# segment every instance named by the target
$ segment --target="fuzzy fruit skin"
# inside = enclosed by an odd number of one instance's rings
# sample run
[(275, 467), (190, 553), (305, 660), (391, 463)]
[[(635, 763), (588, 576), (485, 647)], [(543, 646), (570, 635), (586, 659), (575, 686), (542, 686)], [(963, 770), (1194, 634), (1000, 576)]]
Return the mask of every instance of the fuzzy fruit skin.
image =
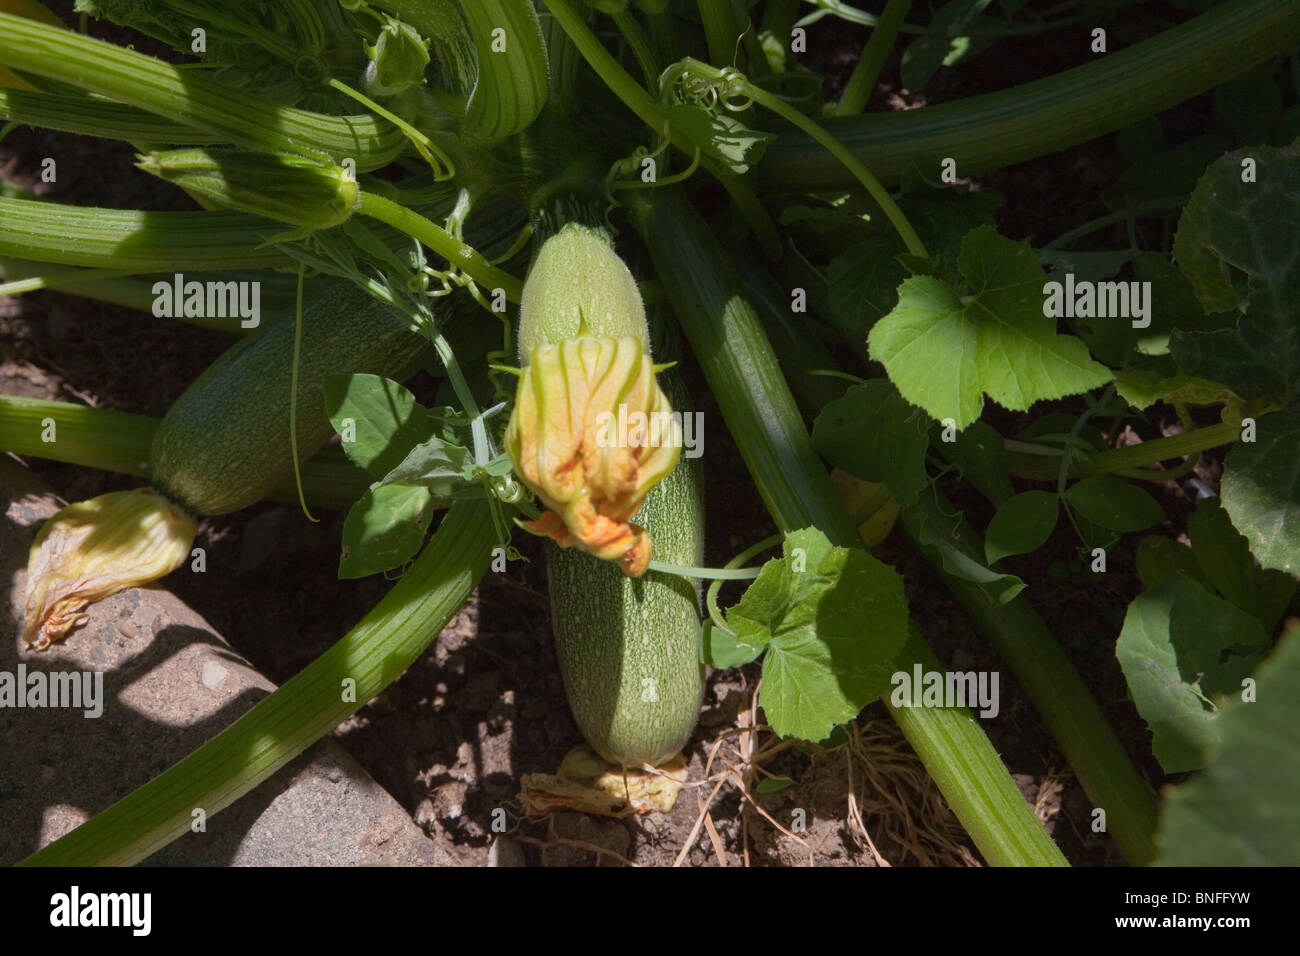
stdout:
[(540, 345), (588, 335), (618, 339), (628, 336), (638, 338), (644, 348), (649, 349), (649, 336), (642, 297), (630, 271), (600, 231), (571, 221), (545, 242), (537, 254), (525, 282), (520, 307), (518, 346), (521, 365), (527, 365), (534, 350)]
[[(258, 502), (293, 474), (288, 414), (295, 322), (287, 317), (258, 336), (243, 339), (216, 360), (174, 403), (160, 423), (151, 445), (151, 476), (154, 487), (194, 515), (216, 515), (235, 511)], [(297, 402), (297, 440), (299, 460), (305, 460), (326, 442), (333, 430), (325, 408), (323, 384), (328, 375), (365, 372), (402, 380), (419, 368), (427, 347), (422, 336), (408, 330), (397, 312), (381, 304), (353, 282), (343, 280), (331, 285), (303, 314)]]
[[(660, 765), (682, 750), (697, 721), (702, 695), (703, 667), (699, 660), (701, 586), (682, 578), (651, 571), (638, 579), (627, 578), (616, 565), (576, 550), (549, 548), (549, 576), (553, 626), (559, 662), (571, 710), (587, 742), (605, 759), (624, 766)], [(703, 490), (700, 460), (681, 457), (673, 471), (650, 490), (636, 519), (651, 533), (656, 557), (674, 564), (698, 566), (703, 562)], [(690, 410), (689, 395), (674, 372), (660, 373), (660, 383), (677, 410)]]

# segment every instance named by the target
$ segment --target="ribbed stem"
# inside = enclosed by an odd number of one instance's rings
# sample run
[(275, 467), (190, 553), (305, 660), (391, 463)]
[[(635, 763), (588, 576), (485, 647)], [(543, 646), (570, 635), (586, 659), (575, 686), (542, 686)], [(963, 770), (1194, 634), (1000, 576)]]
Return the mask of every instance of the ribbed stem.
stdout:
[[(672, 187), (655, 191), (655, 203), (633, 202), (634, 221), (654, 260), (656, 271), (767, 508), (781, 531), (817, 526), (838, 546), (859, 546), (856, 527), (838, 499), (811, 442), (761, 325), (709, 230), (690, 203)], [(963, 708), (891, 708), (892, 713), (951, 807), (987, 860), (993, 865), (1066, 865), (1065, 859), (1039, 823), (974, 718)], [(915, 631), (896, 659), (898, 669), (910, 671), (914, 663), (938, 672), (943, 667)]]
[[(1082, 66), (1020, 86), (922, 109), (825, 120), (824, 128), (886, 183), (895, 184), (908, 162), (919, 161), (936, 170), (943, 157), (955, 158), (959, 175), (993, 169), (1056, 152), (1146, 118), (1242, 74), (1300, 41), (1300, 3), (1274, 0), (1235, 0), (1127, 49), (1112, 51)], [(768, 191), (853, 188), (853, 179), (807, 136), (789, 128), (770, 146), (758, 168), (760, 182)]]
[[(943, 572), (942, 558), (934, 550), (921, 548), (1014, 674), (1094, 805), (1105, 810), (1106, 828), (1130, 865), (1147, 865), (1155, 859), (1154, 836), (1157, 812), (1154, 794), (1140, 775), (1092, 695), (1046, 625), (1023, 595), (1005, 604), (996, 604), (980, 586)], [(911, 537), (920, 543), (922, 527), (946, 537), (953, 546), (972, 557), (984, 554), (978, 535), (964, 523), (954, 529), (953, 507), (937, 488), (922, 493), (916, 504), (902, 510), (899, 516)]]
[(285, 227), (254, 215), (232, 212), (153, 212), (96, 208), (0, 197), (0, 256), (68, 265), (146, 273), (177, 271), (194, 272), (249, 268), (272, 268), (296, 263), (293, 259), (272, 247), (256, 248)]
[[(190, 830), (196, 807), (210, 817), (239, 799), (379, 694), (425, 651), (449, 620), (466, 601), (489, 565), (494, 534), (490, 510), (483, 499), (456, 502), (411, 568), (365, 618), (341, 640), (241, 718), (174, 766), (65, 836), (18, 864), (50, 866), (129, 865), (139, 862)], [(355, 682), (349, 694), (343, 693), (348, 680)]]
[(102, 41), (9, 14), (0, 13), (0, 63), (33, 75), (46, 76), (217, 135), (234, 144), (261, 151), (324, 155), (337, 162), (351, 157), (359, 171), (379, 168), (406, 151), (407, 141), (399, 129), (370, 115), (332, 117), (284, 106), (227, 86), (196, 72)]

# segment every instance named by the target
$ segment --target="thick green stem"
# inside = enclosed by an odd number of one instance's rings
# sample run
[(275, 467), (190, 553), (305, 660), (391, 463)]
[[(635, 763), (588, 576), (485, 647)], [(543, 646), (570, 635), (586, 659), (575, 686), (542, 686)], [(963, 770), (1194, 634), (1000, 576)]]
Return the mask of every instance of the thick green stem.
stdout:
[(659, 88), (658, 83), (660, 67), (648, 40), (637, 19), (625, 8), (611, 15), (615, 23), (637, 62), (642, 72), (646, 88), (656, 94)]
[(250, 214), (234, 212), (153, 212), (70, 206), (56, 203), (0, 197), (0, 256), (77, 266), (143, 273), (182, 271), (191, 272), (252, 268), (273, 268), (296, 263), (293, 259), (272, 247), (257, 248), (282, 230), (284, 226)]
[(0, 114), (17, 123), (65, 132), (133, 143), (152, 143), (178, 146), (187, 145), (214, 145), (230, 141), (220, 134), (169, 121), (136, 108), (89, 97), (0, 88)]
[[(811, 447), (810, 439), (758, 318), (704, 222), (683, 195), (671, 188), (656, 191), (654, 204), (642, 201), (633, 207), (636, 226), (650, 250), (659, 277), (759, 491), (778, 528), (785, 531), (816, 525), (838, 546), (859, 546), (857, 531), (832, 488), (827, 472)], [(963, 708), (891, 708), (891, 712), (985, 858), (994, 865), (1065, 865), (1064, 857), (1042, 828), (974, 718)], [(942, 666), (915, 632), (895, 661), (900, 669), (910, 670), (915, 662), (928, 670), (942, 670)]]
[[(922, 550), (1010, 668), (1032, 702), (1094, 806), (1105, 810), (1105, 826), (1130, 864), (1147, 865), (1155, 858), (1156, 801), (1150, 787), (1138, 772), (1100, 708), (1040, 616), (1024, 596), (999, 605), (980, 586), (945, 572), (938, 551), (922, 546)], [(985, 549), (977, 534), (964, 523), (954, 527), (952, 506), (937, 488), (922, 493), (917, 503), (901, 510), (900, 517), (910, 536), (920, 544), (924, 527), (930, 535), (942, 535), (953, 546), (978, 561)]]
[(139, 862), (190, 830), (195, 808), (211, 817), (257, 786), (387, 687), (421, 655), (468, 598), (489, 565), (494, 537), (490, 509), (484, 500), (466, 500), (453, 505), (434, 536), (404, 576), (354, 629), (296, 676), (182, 761), (62, 838), (24, 860), (20, 865), (66, 866), (129, 865)]
[[(905, 166), (914, 160), (935, 171), (943, 157), (955, 158), (959, 175), (997, 168), (1065, 149), (1150, 116), (1243, 74), (1300, 41), (1300, 3), (1271, 0), (1239, 0), (1217, 6), (1196, 18), (1131, 47), (1106, 54), (1083, 66), (1013, 88), (923, 109), (826, 120), (825, 129), (887, 184), (896, 184)], [(853, 188), (853, 179), (807, 135), (791, 129), (770, 145), (758, 169), (760, 183), (772, 192)]]
[[(1127, 471), (1187, 456), (1235, 442), (1240, 436), (1241, 426), (1233, 423), (1220, 423), (1178, 434), (1094, 454), (1089, 460), (1073, 464), (1068, 472), (1069, 477), (1076, 478)], [(1033, 480), (1057, 480), (1060, 469), (1060, 450), (1044, 449), (1042, 455), (1051, 459), (1041, 464), (1031, 459), (1039, 456), (1020, 452), (1024, 457), (1013, 461), (1010, 471), (1016, 476)], [(1007, 449), (1014, 454), (1026, 447), (1024, 443), (1017, 443)]]
[(741, 31), (740, 27), (736, 22), (731, 0), (697, 0), (697, 6), (705, 33), (708, 46), (710, 62), (717, 67), (731, 66), (736, 59)]
[(875, 86), (881, 70), (910, 8), (911, 0), (888, 0), (878, 25), (873, 30), (867, 44), (852, 73), (836, 108), (836, 115), (843, 116), (857, 115), (863, 111)]
[(385, 165), (406, 150), (406, 139), (399, 129), (372, 116), (328, 116), (286, 107), (215, 81), (203, 75), (90, 37), (0, 12), (0, 63), (34, 75), (46, 76), (222, 137), (226, 141), (255, 150), (327, 156), (336, 163), (351, 158), (360, 172)]

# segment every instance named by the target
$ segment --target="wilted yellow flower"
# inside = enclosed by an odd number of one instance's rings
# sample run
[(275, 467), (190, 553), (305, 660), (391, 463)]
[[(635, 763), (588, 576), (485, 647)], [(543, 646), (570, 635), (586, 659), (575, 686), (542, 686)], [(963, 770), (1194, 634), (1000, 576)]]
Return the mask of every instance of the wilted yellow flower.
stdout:
[(519, 523), (528, 531), (553, 538), (560, 546), (580, 548), (603, 559), (618, 560), (623, 571), (634, 578), (644, 573), (652, 555), (647, 531), (630, 522), (643, 503), (647, 492), (674, 468), (681, 450), (681, 425), (655, 379), (651, 358), (637, 338), (581, 336), (535, 347), (521, 375), (506, 438), (507, 451), (522, 481), (536, 494), (548, 511), (536, 521)]
[(148, 489), (110, 493), (64, 507), (45, 523), (29, 551), (24, 639), (39, 651), (88, 619), (81, 613), (87, 606), (126, 588), (142, 585), (162, 577), (179, 567), (190, 551), (196, 532), (196, 522), (164, 497)]

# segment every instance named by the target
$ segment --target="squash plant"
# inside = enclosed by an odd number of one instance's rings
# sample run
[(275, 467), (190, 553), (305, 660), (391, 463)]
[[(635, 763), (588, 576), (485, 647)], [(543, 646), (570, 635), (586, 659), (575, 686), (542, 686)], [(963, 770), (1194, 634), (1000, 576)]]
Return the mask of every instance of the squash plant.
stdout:
[[(66, 28), (33, 0), (0, 5), (0, 113), (10, 122), (129, 142), (141, 169), (196, 198), (204, 212), (117, 212), (0, 195), (0, 293), (50, 288), (142, 305), (176, 273), (266, 283), (284, 318), (257, 332), (179, 301), (176, 317), (245, 335), (161, 419), (0, 395), (0, 449), (136, 474), (153, 489), (70, 506), (44, 529), (31, 553), (28, 640), (71, 639), (85, 603), (171, 571), (189, 550), (195, 520), (280, 494), (310, 507), (349, 507), (337, 575), (401, 574), (389, 594), (328, 652), (179, 764), (26, 862), (135, 863), (186, 831), (192, 806), (220, 811), (372, 698), (421, 654), (519, 532), (547, 535), (555, 639), (573, 712), (591, 747), (621, 772), (665, 766), (688, 741), (700, 706), (702, 668), (762, 663), (761, 707), (776, 734), (818, 743), (881, 699), (988, 863), (1065, 864), (968, 708), (899, 697), (898, 675), (944, 672), (909, 610), (901, 574), (863, 547), (859, 525), (890, 510), (1010, 667), (1128, 862), (1189, 861), (1198, 826), (1241, 834), (1205, 853), (1226, 863), (1294, 860), (1300, 834), (1258, 838), (1271, 809), (1228, 794), (1234, 773), (1292, 775), (1295, 763), (1263, 759), (1257, 737), (1296, 725), (1276, 689), (1295, 673), (1297, 636), (1277, 638), (1296, 588), (1295, 395), (1300, 333), (1292, 313), (1300, 190), (1296, 73), (1275, 69), (1300, 35), (1300, 7), (1263, 0), (1198, 4), (1177, 25), (1123, 22), (1123, 48), (1098, 25), (1088, 63), (1020, 86), (914, 110), (863, 112), (883, 72), (895, 67), (913, 92), (1017, 35), (1050, 36), (1110, 14), (1098, 3), (1063, 21), (1023, 3), (948, 3), (929, 20), (905, 0), (890, 0), (878, 16), (840, 3), (625, 0), (301, 0), (288, 4), (78, 0), (77, 10), (146, 33), (177, 52), (169, 63)], [(1150, 533), (1136, 549), (1141, 586), (1115, 639), (1118, 662), (1165, 772), (1201, 771), (1164, 809), (1032, 601), (1012, 562), (1069, 527), (1095, 575), (1120, 541), (1166, 520), (1159, 502), (1139, 485), (1182, 479), (1200, 454), (1229, 445), (1221, 493), (1188, 521), (1190, 546)], [(997, 232), (994, 199), (956, 181), (1118, 131), (1132, 164), (1106, 196), (1114, 211), (1037, 247)], [(669, 423), (692, 407), (673, 362), (698, 367), (779, 534), (747, 547), (723, 568), (703, 567), (700, 464), (680, 454), (680, 426), (655, 440), (605, 428), (626, 410)], [(870, 27), (869, 41), (834, 103), (804, 56), (815, 21), (828, 15)], [(1221, 128), (1188, 146), (1165, 151), (1158, 112), (1214, 88)], [(1120, 446), (1121, 428), (1160, 402), (1178, 415), (1178, 433)], [(422, 407), (401, 381), (421, 365), (447, 381), (445, 406)], [(883, 488), (849, 513), (827, 466)], [(1129, 249), (1071, 249), (1113, 223), (1129, 223)], [(984, 529), (952, 504), (975, 496), (994, 509)], [(1172, 243), (1138, 232), (1147, 219), (1178, 223)], [(1240, 122), (1242, 102), (1270, 104), (1266, 124)], [(718, 588), (726, 580), (752, 583), (725, 609)], [(1217, 406), (1218, 422), (1198, 425), (1192, 406)], [(62, 437), (42, 443), (39, 425), (53, 417)], [(646, 323), (644, 292), (667, 305)], [(339, 674), (355, 679), (356, 695), (339, 699)], [(342, 445), (316, 454), (333, 429)]]

